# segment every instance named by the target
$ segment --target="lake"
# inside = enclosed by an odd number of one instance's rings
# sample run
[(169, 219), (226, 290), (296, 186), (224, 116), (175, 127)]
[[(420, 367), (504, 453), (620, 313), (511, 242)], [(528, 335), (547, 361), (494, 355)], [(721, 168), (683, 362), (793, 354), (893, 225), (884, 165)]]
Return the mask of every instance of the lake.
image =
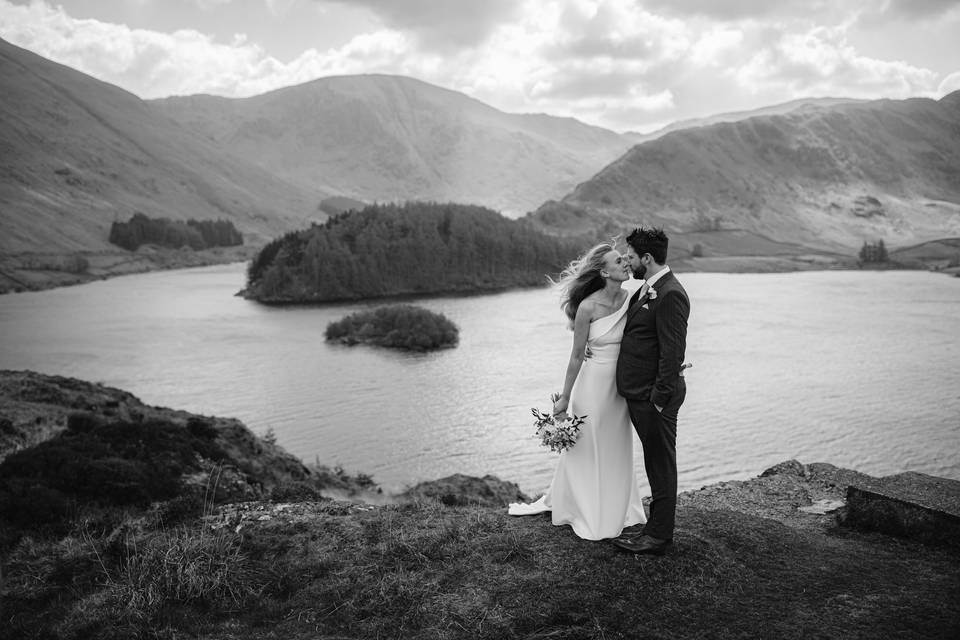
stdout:
[[(534, 440), (530, 407), (549, 408), (549, 394), (560, 389), (572, 339), (554, 293), (545, 287), (480, 296), (425, 298), (413, 302), (446, 315), (461, 328), (457, 348), (422, 355), (325, 343), (326, 324), (375, 303), (301, 307), (268, 307), (234, 296), (244, 283), (245, 265), (238, 264), (126, 276), (70, 288), (0, 296), (0, 369), (27, 369), (99, 382), (131, 391), (145, 403), (240, 419), (259, 435), (272, 431), (287, 450), (305, 460), (370, 474), (389, 491), (454, 473), (499, 475), (535, 495), (548, 487), (556, 457)], [(779, 274), (679, 274), (691, 298), (687, 358), (695, 367), (687, 373), (688, 395), (679, 417), (678, 456), (680, 490), (695, 489), (715, 481), (748, 478), (781, 461), (826, 462), (880, 476), (910, 470), (960, 479), (960, 279), (927, 272), (828, 271)]]

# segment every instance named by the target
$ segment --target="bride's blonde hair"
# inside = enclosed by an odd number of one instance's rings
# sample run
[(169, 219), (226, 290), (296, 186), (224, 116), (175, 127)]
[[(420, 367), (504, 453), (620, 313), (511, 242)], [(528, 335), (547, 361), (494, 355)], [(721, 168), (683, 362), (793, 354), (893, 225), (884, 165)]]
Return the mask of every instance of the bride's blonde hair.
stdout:
[(560, 306), (570, 321), (571, 328), (580, 305), (587, 296), (605, 286), (605, 280), (600, 271), (606, 268), (605, 255), (616, 248), (616, 238), (609, 242), (603, 242), (591, 248), (585, 253), (572, 261), (568, 265), (561, 273), (559, 279), (551, 282), (560, 291)]

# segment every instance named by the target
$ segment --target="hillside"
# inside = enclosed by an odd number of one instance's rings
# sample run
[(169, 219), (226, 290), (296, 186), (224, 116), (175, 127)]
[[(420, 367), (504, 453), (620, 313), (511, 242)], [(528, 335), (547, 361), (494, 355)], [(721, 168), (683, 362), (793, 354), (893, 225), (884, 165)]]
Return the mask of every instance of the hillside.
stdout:
[[(758, 242), (782, 244), (785, 251), (854, 254), (864, 240), (882, 239), (893, 248), (960, 234), (960, 91), (936, 101), (931, 99), (885, 100), (808, 106), (785, 113), (681, 130), (638, 145), (558, 202), (545, 203), (531, 218), (554, 232), (572, 233), (607, 227), (615, 229), (642, 222), (664, 226), (681, 239), (687, 234), (735, 231), (756, 236)], [(741, 255), (720, 247), (715, 255)]]
[(181, 219), (226, 219), (234, 223), (249, 243), (258, 244), (280, 233), (326, 216), (317, 213), (317, 206), (328, 193), (321, 189), (296, 186), (259, 168), (180, 127), (130, 93), (0, 40), (0, 205), (0, 256), (34, 251), (61, 254), (79, 251), (116, 251), (106, 240), (113, 220), (127, 220), (137, 210), (151, 217)]
[(465, 95), (402, 76), (360, 75), (323, 78), (249, 98), (237, 99), (201, 95), (153, 100), (149, 106), (202, 136), (305, 189), (324, 189), (370, 203), (406, 200), (437, 200), (482, 205), (515, 217), (565, 193), (625, 152), (631, 146), (631, 138), (565, 117), (507, 114)]
[(692, 118), (673, 122), (666, 126), (647, 133), (631, 132), (626, 133), (637, 143), (655, 139), (674, 131), (723, 123), (736, 122), (759, 116), (785, 114), (797, 110), (826, 107), (863, 101), (849, 98), (802, 98), (786, 102), (762, 107), (745, 111), (729, 112), (696, 118)]

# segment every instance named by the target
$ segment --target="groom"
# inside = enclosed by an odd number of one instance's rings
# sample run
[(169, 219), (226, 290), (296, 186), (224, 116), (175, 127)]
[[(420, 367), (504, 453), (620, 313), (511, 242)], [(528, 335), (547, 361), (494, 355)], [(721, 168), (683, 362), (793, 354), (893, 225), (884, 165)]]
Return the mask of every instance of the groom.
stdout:
[(637, 554), (662, 555), (672, 540), (675, 523), (677, 484), (676, 441), (678, 411), (686, 395), (685, 381), (681, 373), (685, 355), (687, 324), (690, 306), (687, 294), (666, 263), (668, 239), (661, 229), (639, 227), (628, 235), (625, 256), (637, 278), (646, 280), (651, 289), (641, 298), (639, 290), (630, 301), (616, 372), (617, 391), (626, 399), (631, 419), (642, 444), (645, 468), (652, 494), (649, 519), (641, 532), (624, 533), (612, 542), (619, 548)]

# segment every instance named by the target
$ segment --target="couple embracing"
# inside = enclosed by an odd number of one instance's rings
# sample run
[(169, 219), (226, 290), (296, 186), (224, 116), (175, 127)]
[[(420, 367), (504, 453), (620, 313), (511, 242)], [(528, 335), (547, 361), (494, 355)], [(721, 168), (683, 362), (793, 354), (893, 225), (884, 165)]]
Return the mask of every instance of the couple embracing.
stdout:
[[(628, 234), (623, 255), (613, 243), (601, 243), (570, 264), (560, 277), (561, 304), (572, 325), (574, 337), (562, 393), (553, 408), (554, 415), (568, 413), (586, 417), (575, 445), (561, 454), (551, 485), (543, 497), (531, 504), (510, 504), (509, 514), (526, 515), (550, 511), (554, 525), (570, 525), (579, 537), (590, 540), (610, 539), (619, 549), (638, 554), (662, 555), (673, 538), (677, 489), (676, 437), (678, 411), (687, 393), (683, 374), (689, 304), (688, 296), (666, 262), (668, 239), (662, 230), (641, 227)], [(637, 486), (633, 462), (633, 432), (639, 436), (652, 499), (647, 521)]]

